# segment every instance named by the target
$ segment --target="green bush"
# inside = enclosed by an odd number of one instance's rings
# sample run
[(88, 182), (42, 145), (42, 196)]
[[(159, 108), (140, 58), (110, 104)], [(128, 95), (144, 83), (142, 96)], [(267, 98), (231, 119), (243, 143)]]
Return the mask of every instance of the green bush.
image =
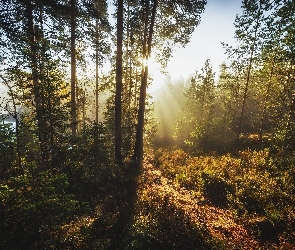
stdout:
[(75, 215), (84, 213), (89, 211), (89, 207), (84, 202), (83, 206), (74, 199), (74, 195), (67, 193), (68, 181), (66, 174), (56, 173), (49, 171), (45, 171), (40, 173), (36, 179), (32, 180), (32, 176), (24, 175), (10, 178), (6, 185), (2, 186), (0, 192), (1, 205), (0, 206), (2, 226), (0, 234), (1, 244), (1, 249), (46, 249), (53, 245), (58, 245), (63, 240), (59, 238), (59, 229), (60, 225), (70, 219)]

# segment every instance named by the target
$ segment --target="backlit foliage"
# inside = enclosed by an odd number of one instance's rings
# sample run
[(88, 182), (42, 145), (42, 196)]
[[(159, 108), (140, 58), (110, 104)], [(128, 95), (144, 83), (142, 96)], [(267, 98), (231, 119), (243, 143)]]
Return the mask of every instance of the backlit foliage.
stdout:
[[(284, 237), (293, 237), (292, 235), (294, 224), (294, 212), (295, 201), (294, 192), (295, 188), (294, 183), (294, 164), (289, 161), (287, 165), (282, 155), (270, 153), (269, 149), (259, 150), (261, 151), (250, 150), (240, 151), (238, 156), (233, 156), (229, 154), (221, 156), (210, 155), (210, 156), (189, 157), (183, 152), (178, 150), (171, 152), (159, 151), (157, 162), (159, 168), (167, 178), (171, 178), (182, 187), (196, 192), (202, 195), (211, 203), (217, 206), (225, 207), (235, 212), (237, 221), (245, 221), (255, 218), (266, 218), (271, 221), (278, 232)], [(293, 155), (288, 158), (294, 160)]]

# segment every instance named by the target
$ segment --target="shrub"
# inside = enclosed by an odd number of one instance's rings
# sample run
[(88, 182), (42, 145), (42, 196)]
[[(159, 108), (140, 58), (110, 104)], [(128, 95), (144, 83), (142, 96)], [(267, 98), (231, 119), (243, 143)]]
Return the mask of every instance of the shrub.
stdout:
[(25, 175), (10, 178), (6, 185), (1, 187), (0, 194), (0, 198), (2, 202), (0, 206), (1, 221), (4, 223), (0, 233), (1, 245), (2, 249), (33, 249), (40, 248), (47, 249), (51, 245), (59, 244), (62, 240), (58, 236), (60, 222), (68, 220), (76, 214), (87, 212), (89, 208), (86, 203), (82, 206), (75, 200), (73, 195), (66, 192), (68, 186), (67, 175), (59, 173), (53, 173), (50, 171), (44, 171), (39, 174), (37, 178), (32, 181), (31, 176)]

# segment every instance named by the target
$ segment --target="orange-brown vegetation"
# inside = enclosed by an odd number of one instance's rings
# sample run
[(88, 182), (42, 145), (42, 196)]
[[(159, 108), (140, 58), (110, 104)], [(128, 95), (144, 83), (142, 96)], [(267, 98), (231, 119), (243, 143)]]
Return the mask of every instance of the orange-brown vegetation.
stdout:
[[(295, 249), (294, 239), (294, 228), (295, 224), (294, 215), (295, 200), (294, 195), (294, 178), (292, 174), (294, 167), (290, 166), (286, 169), (281, 169), (281, 163), (278, 158), (270, 156), (269, 149), (258, 151), (247, 150), (240, 152), (240, 157), (232, 157), (232, 155), (191, 157), (181, 150), (175, 150), (171, 152), (161, 150), (156, 153), (156, 159), (145, 162), (138, 196), (140, 205), (136, 224), (145, 228), (150, 236), (161, 242), (164, 238), (157, 238), (159, 228), (155, 218), (160, 214), (167, 220), (176, 220), (180, 217), (183, 221), (183, 225), (189, 222), (189, 226), (197, 228), (200, 232), (199, 237), (205, 241), (199, 246), (187, 245), (188, 249)], [(174, 244), (175, 249), (180, 249), (180, 238)], [(188, 236), (190, 228), (186, 228)], [(177, 223), (173, 225), (177, 227)]]

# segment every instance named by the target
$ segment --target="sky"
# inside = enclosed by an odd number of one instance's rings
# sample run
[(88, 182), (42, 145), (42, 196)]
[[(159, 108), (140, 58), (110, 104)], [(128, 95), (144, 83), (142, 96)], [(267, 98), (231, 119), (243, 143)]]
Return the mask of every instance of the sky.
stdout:
[[(227, 59), (226, 55), (224, 54), (225, 50), (222, 48), (221, 41), (230, 44), (234, 44), (234, 23), (236, 15), (242, 13), (241, 6), (243, 0), (207, 0), (207, 4), (204, 12), (201, 16), (201, 21), (192, 35), (190, 43), (187, 44), (185, 48), (177, 48), (174, 53), (168, 64), (167, 71), (171, 76), (173, 81), (182, 77), (185, 79), (189, 77), (189, 75), (194, 73), (196, 69), (200, 70), (203, 66), (207, 58), (210, 59), (213, 71), (218, 72), (220, 64)], [(152, 64), (150, 67), (150, 71), (154, 80), (153, 86), (155, 84), (159, 86), (160, 82), (166, 77), (161, 74), (157, 68), (157, 65)]]

